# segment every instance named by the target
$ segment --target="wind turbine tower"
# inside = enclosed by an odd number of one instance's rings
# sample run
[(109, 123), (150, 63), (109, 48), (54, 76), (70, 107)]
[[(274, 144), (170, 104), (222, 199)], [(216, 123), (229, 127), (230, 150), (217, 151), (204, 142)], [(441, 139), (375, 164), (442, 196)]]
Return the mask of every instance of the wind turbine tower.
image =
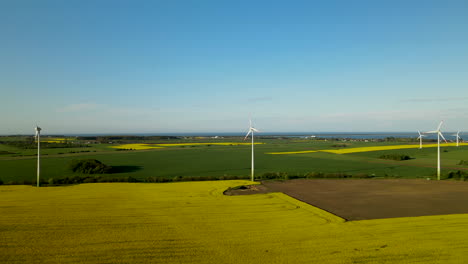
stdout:
[(458, 148), (459, 144), (459, 139), (461, 139), (461, 137), (459, 135), (460, 131), (457, 132), (457, 133), (452, 136), (456, 136), (456, 145)]
[(420, 140), (420, 145), (419, 149), (422, 149), (422, 137), (426, 136), (422, 134), (421, 134), (419, 130), (418, 131), (419, 136), (420, 137), (416, 138)]
[(441, 121), (437, 129), (438, 130), (426, 132), (427, 133), (437, 133), (438, 144), (437, 151), (437, 179), (440, 180), (440, 138), (442, 137), (446, 143), (447, 143), (446, 139), (445, 139), (440, 130), (441, 127), (443, 123), (443, 121)]
[(251, 149), (252, 153), (251, 154), (251, 181), (254, 181), (254, 132), (260, 132), (260, 131), (256, 129), (252, 126), (252, 122), (250, 118), (249, 123), (249, 130), (247, 134), (244, 139), (245, 141), (248, 137), (250, 133), (251, 135), (252, 140)]
[(37, 187), (41, 186), (40, 185), (40, 132), (42, 129), (36, 125), (35, 129), (36, 133), (35, 135), (37, 139), (38, 146), (37, 155)]

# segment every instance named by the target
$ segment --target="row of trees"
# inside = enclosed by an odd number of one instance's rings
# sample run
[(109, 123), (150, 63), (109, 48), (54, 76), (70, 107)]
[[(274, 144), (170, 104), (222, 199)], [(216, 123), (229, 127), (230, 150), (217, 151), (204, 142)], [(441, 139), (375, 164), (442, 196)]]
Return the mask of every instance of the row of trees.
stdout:
[[(195, 177), (184, 177), (180, 176), (174, 177), (149, 177), (142, 179), (134, 178), (130, 176), (124, 177), (113, 177), (97, 175), (77, 175), (75, 176), (60, 178), (50, 178), (47, 180), (41, 180), (40, 185), (44, 186), (45, 185), (53, 186), (58, 185), (65, 185), (85, 183), (97, 183), (120, 182), (127, 182), (134, 183), (138, 182), (151, 183), (179, 182), (186, 181), (204, 181), (227, 180), (250, 179), (250, 176), (246, 175), (203, 176)], [(362, 173), (355, 174), (341, 173), (328, 173), (314, 172), (302, 174), (289, 174), (285, 172), (267, 172), (258, 177), (259, 180), (279, 180), (302, 179), (340, 179), (344, 178), (357, 179), (366, 179), (375, 177), (375, 176)], [(458, 170), (449, 172), (445, 177), (447, 179), (467, 181), (468, 179), (468, 172)], [(3, 182), (0, 178), (0, 185), (4, 184), (13, 185), (36, 185), (36, 181), (31, 181), (27, 180)]]
[[(0, 141), (0, 144), (6, 145), (14, 147), (21, 149), (36, 149), (37, 147), (37, 143), (33, 137), (29, 138), (26, 139), (28, 140), (16, 141)], [(83, 144), (79, 144), (63, 141), (65, 142), (47, 142), (43, 141), (45, 142), (41, 142), (41, 148), (45, 149), (58, 148), (77, 148), (90, 147), (87, 145)]]
[(180, 139), (180, 137), (172, 136), (130, 136), (120, 135), (118, 136), (85, 136), (77, 137), (77, 140), (92, 141), (104, 142), (115, 141), (125, 140), (126, 141), (131, 141), (152, 140), (163, 140), (176, 139)]

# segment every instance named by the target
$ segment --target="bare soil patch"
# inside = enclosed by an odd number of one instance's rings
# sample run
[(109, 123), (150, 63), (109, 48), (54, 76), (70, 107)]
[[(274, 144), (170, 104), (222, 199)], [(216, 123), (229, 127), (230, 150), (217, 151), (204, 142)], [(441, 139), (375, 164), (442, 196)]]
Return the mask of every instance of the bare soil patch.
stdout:
[(468, 213), (468, 182), (456, 181), (437, 181), (413, 179), (388, 179), (376, 180), (352, 179), (340, 180), (318, 179), (299, 179), (286, 181), (264, 181), (257, 189), (235, 190), (230, 194), (247, 194), (273, 192), (281, 192), (302, 201), (337, 215), (347, 220), (357, 220), (435, 215), (454, 214), (463, 214)]
[(227, 195), (239, 195), (258, 194), (267, 193), (272, 192), (264, 185), (248, 185), (244, 186), (241, 186), (237, 188), (231, 188), (225, 191), (224, 194)]

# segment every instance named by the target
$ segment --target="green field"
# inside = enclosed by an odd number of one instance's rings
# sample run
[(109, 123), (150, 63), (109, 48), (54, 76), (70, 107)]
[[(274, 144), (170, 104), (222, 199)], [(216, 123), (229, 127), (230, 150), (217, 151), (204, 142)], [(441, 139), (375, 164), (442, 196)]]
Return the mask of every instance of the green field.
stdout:
[(261, 263), (464, 263), (468, 260), (468, 245), (465, 240), (468, 229), (468, 215), (452, 215), (357, 221), (345, 222), (340, 218), (280, 193), (263, 194), (246, 196), (225, 196), (221, 194), (225, 188), (252, 183), (248, 181), (217, 181), (150, 184), (140, 183), (100, 183), (69, 186), (37, 188), (30, 186), (0, 186), (0, 258), (3, 263)]
[[(250, 172), (250, 146), (220, 146), (216, 145), (188, 146), (172, 146), (159, 149), (145, 150), (118, 151), (114, 148), (117, 144), (90, 144), (88, 148), (42, 149), (42, 179), (47, 180), (51, 178), (57, 179), (77, 175), (69, 170), (67, 166), (73, 159), (95, 158), (108, 165), (119, 168), (119, 173), (107, 174), (102, 177), (122, 178), (131, 177), (143, 181), (149, 177), (209, 177), (232, 176), (248, 176)], [(255, 166), (257, 178), (268, 172), (286, 172), (290, 175), (303, 175), (310, 172), (364, 174), (380, 177), (425, 178), (434, 176), (436, 163), (436, 148), (410, 149), (378, 151), (343, 154), (321, 152), (287, 155), (271, 155), (266, 153), (277, 152), (334, 149), (341, 149), (335, 145), (347, 144), (346, 148), (395, 145), (402, 143), (394, 142), (347, 142), (289, 139), (258, 139), (257, 142), (264, 143), (255, 147), (256, 159)], [(0, 145), (0, 151), (7, 151), (15, 154), (6, 154), (0, 155), (1, 180), (5, 183), (11, 182), (34, 181), (36, 177), (36, 158), (34, 149), (18, 149), (5, 145)], [(442, 174), (455, 170), (467, 170), (468, 166), (457, 165), (460, 160), (468, 160), (468, 146), (456, 147), (442, 147)], [(152, 143), (244, 142), (239, 137), (221, 140), (194, 139), (188, 140), (167, 140)], [(381, 155), (389, 153), (406, 154), (411, 156), (412, 160), (402, 161), (394, 161), (378, 159)]]

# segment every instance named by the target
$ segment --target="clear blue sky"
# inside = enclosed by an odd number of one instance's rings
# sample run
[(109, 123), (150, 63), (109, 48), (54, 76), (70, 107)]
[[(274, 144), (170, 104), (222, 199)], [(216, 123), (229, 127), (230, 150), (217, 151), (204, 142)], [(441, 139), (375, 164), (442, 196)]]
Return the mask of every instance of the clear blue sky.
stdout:
[(46, 1), (6, 0), (0, 2), (0, 134), (32, 133), (36, 123), (43, 127), (44, 134), (64, 133), (199, 132), (241, 132), (247, 130), (249, 114), (253, 117), (256, 127), (266, 132), (287, 131), (410, 131), (435, 129), (440, 119), (446, 120), (445, 130), (468, 130), (468, 1), (261, 1), (178, 1), (174, 0), (160, 1)]

